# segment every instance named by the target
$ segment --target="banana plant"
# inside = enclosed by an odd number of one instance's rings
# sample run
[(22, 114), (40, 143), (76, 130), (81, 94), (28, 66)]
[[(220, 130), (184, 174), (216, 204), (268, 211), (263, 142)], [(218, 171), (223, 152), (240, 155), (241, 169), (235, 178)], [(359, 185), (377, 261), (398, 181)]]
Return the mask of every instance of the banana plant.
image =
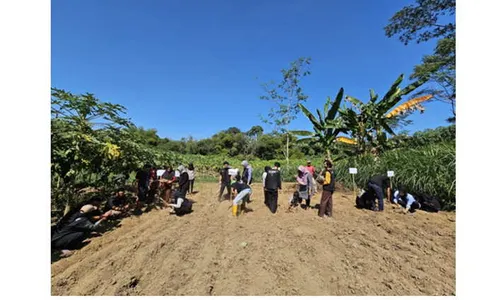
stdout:
[(370, 152), (373, 153), (380, 153), (387, 143), (387, 133), (391, 135), (395, 135), (393, 128), (399, 124), (402, 120), (402, 116), (406, 116), (417, 109), (423, 112), (422, 102), (428, 101), (432, 96), (428, 95), (409, 100), (398, 106), (396, 106), (402, 99), (406, 95), (412, 92), (426, 82), (425, 79), (418, 80), (401, 89), (400, 86), (404, 78), (402, 73), (393, 84), (381, 100), (377, 101), (379, 96), (370, 88), (370, 100), (366, 103), (351, 96), (347, 96), (346, 100), (351, 103), (351, 108), (345, 108), (340, 110), (340, 114), (344, 120), (346, 127), (358, 146), (358, 151), (362, 153)]
[(341, 133), (347, 131), (344, 127), (342, 119), (338, 117), (339, 108), (344, 96), (344, 89), (341, 87), (333, 103), (330, 97), (328, 97), (322, 112), (318, 109), (316, 111), (317, 117), (312, 113), (303, 105), (299, 104), (300, 109), (313, 125), (313, 132), (302, 130), (290, 131), (291, 134), (305, 137), (296, 142), (308, 142), (312, 141), (319, 142), (326, 151), (326, 155), (329, 160), (331, 160), (331, 150), (335, 150), (335, 145), (337, 141), (337, 136)]

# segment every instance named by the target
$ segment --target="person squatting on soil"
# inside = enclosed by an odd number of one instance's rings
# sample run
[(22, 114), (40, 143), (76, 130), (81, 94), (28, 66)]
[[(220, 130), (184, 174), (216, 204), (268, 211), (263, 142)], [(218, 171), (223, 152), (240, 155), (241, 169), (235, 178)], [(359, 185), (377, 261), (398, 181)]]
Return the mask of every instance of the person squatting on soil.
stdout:
[(87, 203), (86, 205), (82, 206), (79, 211), (68, 216), (65, 216), (57, 226), (52, 236), (51, 245), (53, 249), (61, 250), (63, 256), (68, 256), (73, 253), (69, 250), (74, 250), (83, 246), (83, 241), (89, 237), (93, 231), (99, 228), (101, 223), (107, 219), (111, 215), (111, 211), (109, 211), (103, 215), (95, 224), (91, 222), (91, 213), (97, 210), (97, 207)]
[(375, 206), (375, 197), (378, 201), (378, 207), (378, 211), (384, 211), (384, 190), (388, 191), (387, 192), (387, 196), (390, 197), (391, 193), (390, 188), (390, 180), (387, 175), (383, 174), (384, 175), (378, 175), (374, 176), (369, 180), (368, 185), (368, 192), (369, 192), (375, 195), (372, 205), (371, 209), (375, 211), (377, 210)]
[(277, 210), (278, 204), (278, 190), (282, 190), (281, 181), (281, 175), (279, 170), (280, 164), (276, 162), (273, 168), (267, 172), (264, 185), (264, 195), (266, 204), (269, 208), (272, 213), (275, 214)]
[(234, 216), (238, 216), (241, 212), (246, 211), (246, 203), (248, 202), (249, 198), (252, 193), (251, 187), (245, 183), (241, 181), (241, 179), (239, 175), (237, 175), (235, 179), (236, 179), (236, 182), (232, 183), (231, 188), (232, 186), (233, 194), (237, 194), (234, 199), (233, 201), (232, 210), (232, 215)]
[(220, 186), (219, 196), (218, 197), (219, 201), (222, 201), (222, 196), (225, 188), (227, 190), (228, 199), (230, 196), (231, 190), (230, 192), (231, 186), (230, 188), (231, 181), (230, 174), (229, 176), (229, 171), (230, 167), (228, 162), (226, 160), (223, 164), (223, 168), (220, 171), (220, 178), (219, 182)]
[(193, 163), (189, 163), (187, 171), (188, 175), (189, 182), (189, 186), (188, 193), (191, 194), (193, 193), (195, 177), (195, 169)]
[(323, 184), (323, 189), (321, 198), (319, 211), (318, 214), (320, 218), (325, 216), (332, 217), (333, 203), (332, 196), (335, 189), (335, 177), (332, 164), (330, 160), (325, 160), (324, 165), (324, 170), (322, 174), (324, 179)]
[(404, 213), (411, 212), (411, 213), (415, 212), (416, 209), (420, 209), (421, 205), (420, 204), (412, 195), (408, 193), (406, 187), (402, 186), (397, 190), (395, 191), (394, 196), (392, 200), (393, 204), (397, 205), (401, 205), (404, 209)]
[(312, 176), (307, 169), (303, 166), (299, 166), (298, 169), (298, 175), (296, 176), (296, 180), (298, 185), (299, 199), (299, 204), (301, 204), (303, 199), (304, 200), (306, 201), (306, 209), (310, 208), (310, 203), (311, 197), (313, 194), (313, 180)]
[(106, 204), (106, 208), (110, 211), (110, 217), (115, 217), (117, 218), (125, 216), (128, 214), (129, 206), (128, 200), (125, 194), (125, 189), (121, 188), (116, 191), (116, 192), (114, 196), (110, 197)]

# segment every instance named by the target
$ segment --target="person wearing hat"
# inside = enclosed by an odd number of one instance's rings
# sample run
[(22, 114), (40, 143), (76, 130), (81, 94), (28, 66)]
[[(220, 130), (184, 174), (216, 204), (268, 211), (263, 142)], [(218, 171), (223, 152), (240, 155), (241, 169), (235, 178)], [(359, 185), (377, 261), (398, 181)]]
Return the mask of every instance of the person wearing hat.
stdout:
[(249, 187), (252, 183), (252, 168), (249, 164), (248, 161), (244, 160), (241, 164), (243, 166), (242, 179), (243, 183), (247, 184)]
[(313, 177), (312, 180), (313, 190), (313, 194), (317, 193), (317, 184), (315, 178), (316, 177), (315, 172), (315, 168), (312, 164), (311, 160), (307, 160), (307, 164), (305, 168), (306, 168), (309, 174)]
[(228, 162), (224, 160), (223, 167), (219, 172), (220, 176), (220, 181), (219, 179), (220, 188), (218, 198), (221, 202), (224, 189), (227, 189), (227, 193), (228, 197), (229, 198), (231, 191), (231, 186), (230, 188), (231, 180), (231, 176), (229, 175), (229, 171), (230, 167)]
[(306, 201), (306, 209), (310, 209), (310, 203), (311, 197), (313, 193), (313, 186), (312, 181), (313, 179), (307, 168), (303, 166), (299, 166), (298, 169), (298, 174), (296, 177), (297, 184), (298, 186), (297, 190), (299, 193), (299, 199), (300, 199), (299, 203), (301, 203), (303, 199), (304, 200)]
[(73, 214), (68, 217), (64, 218), (56, 228), (54, 233), (52, 234), (51, 245), (53, 249), (61, 250), (63, 256), (68, 256), (72, 254), (72, 251), (81, 247), (84, 240), (88, 238), (92, 232), (99, 228), (101, 223), (107, 219), (111, 214), (111, 210), (104, 214), (102, 216), (96, 223), (91, 223), (91, 213), (97, 210), (97, 207), (91, 204), (87, 204), (82, 206), (78, 212)]

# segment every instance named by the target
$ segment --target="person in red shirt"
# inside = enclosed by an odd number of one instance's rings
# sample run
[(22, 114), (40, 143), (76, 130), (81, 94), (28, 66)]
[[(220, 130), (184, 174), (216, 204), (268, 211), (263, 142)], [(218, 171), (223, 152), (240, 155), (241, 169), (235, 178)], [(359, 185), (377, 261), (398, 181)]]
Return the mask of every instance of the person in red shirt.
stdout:
[(317, 184), (315, 179), (316, 177), (315, 172), (315, 168), (312, 164), (310, 160), (309, 161), (308, 159), (306, 168), (310, 175), (311, 174), (313, 178), (313, 194), (317, 193)]

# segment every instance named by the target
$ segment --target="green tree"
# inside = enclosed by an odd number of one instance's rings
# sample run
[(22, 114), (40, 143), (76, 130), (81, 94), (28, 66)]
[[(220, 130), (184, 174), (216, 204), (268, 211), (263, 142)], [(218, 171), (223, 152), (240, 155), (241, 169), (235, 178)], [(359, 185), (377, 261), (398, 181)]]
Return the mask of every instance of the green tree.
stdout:
[[(454, 123), (456, 118), (455, 107), (456, 84), (455, 81), (456, 52), (455, 48), (456, 42), (456, 36), (455, 31), (456, 27), (454, 18), (456, 4), (456, 0), (417, 0), (415, 5), (406, 6), (394, 14), (385, 28), (386, 35), (389, 37), (398, 36), (399, 40), (406, 45), (412, 41), (416, 41), (417, 43), (426, 42), (434, 39), (438, 39), (435, 49), (433, 54), (424, 56), (421, 64), (415, 66), (413, 72), (410, 77), (412, 79), (425, 79), (429, 81), (426, 87), (413, 96), (418, 96), (424, 94), (432, 94), (435, 100), (442, 101), (450, 104), (453, 116), (448, 120)], [(450, 16), (454, 19), (450, 21)]]
[(317, 111), (318, 120), (305, 106), (299, 103), (299, 107), (312, 124), (314, 132), (301, 130), (302, 131), (291, 131), (290, 133), (300, 136), (307, 136), (298, 142), (313, 141), (319, 142), (326, 153), (326, 157), (330, 160), (332, 159), (331, 155), (331, 151), (334, 147), (337, 137), (340, 133), (345, 131), (341, 118), (337, 118), (337, 114), (344, 95), (344, 90), (342, 87), (338, 93), (334, 102), (328, 97), (324, 106), (323, 115), (318, 108)]
[(289, 151), (290, 147), (289, 124), (295, 119), (297, 114), (300, 110), (299, 104), (307, 100), (308, 96), (304, 94), (301, 85), (301, 80), (310, 74), (309, 67), (311, 59), (302, 57), (291, 63), (290, 68), (281, 70), (282, 75), (282, 79), (277, 85), (273, 82), (262, 84), (266, 95), (260, 96), (261, 99), (273, 102), (276, 106), (271, 108), (266, 118), (262, 118), (265, 123), (275, 126), (276, 130), (287, 135), (285, 157), (288, 169), (289, 163)]
[(423, 112), (424, 108), (420, 104), (428, 100), (433, 96), (429, 95), (407, 101), (399, 106), (395, 106), (402, 100), (402, 97), (411, 93), (422, 85), (426, 80), (425, 78), (413, 82), (401, 89), (400, 86), (405, 76), (401, 74), (381, 100), (377, 101), (379, 96), (372, 90), (370, 90), (370, 100), (365, 103), (351, 96), (347, 96), (346, 100), (352, 104), (352, 107), (341, 109), (341, 114), (348, 132), (353, 137), (359, 153), (365, 153), (369, 151), (376, 155), (386, 148), (388, 139), (387, 134), (395, 135), (394, 128), (399, 126), (399, 123), (402, 122), (407, 115), (417, 109)]

